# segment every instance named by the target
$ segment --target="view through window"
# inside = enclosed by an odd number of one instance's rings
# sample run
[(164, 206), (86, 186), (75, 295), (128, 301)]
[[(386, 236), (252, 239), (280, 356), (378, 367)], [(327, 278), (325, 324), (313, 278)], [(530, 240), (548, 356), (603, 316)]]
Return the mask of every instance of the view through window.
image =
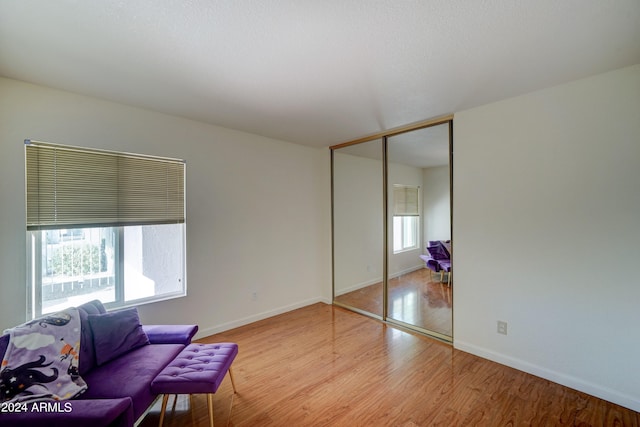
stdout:
[(58, 311), (70, 306), (76, 306), (97, 298), (107, 306), (119, 307), (141, 302), (166, 298), (184, 294), (184, 270), (183, 255), (184, 249), (183, 224), (120, 227), (86, 228), (36, 231), (30, 232), (30, 240), (33, 254), (41, 254), (32, 258), (34, 309), (34, 316)]

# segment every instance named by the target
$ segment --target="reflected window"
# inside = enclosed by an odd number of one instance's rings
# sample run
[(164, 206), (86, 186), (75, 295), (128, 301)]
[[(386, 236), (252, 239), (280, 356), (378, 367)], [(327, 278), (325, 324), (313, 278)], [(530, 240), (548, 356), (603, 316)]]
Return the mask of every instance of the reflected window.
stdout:
[(396, 184), (394, 184), (393, 189), (393, 249), (394, 253), (417, 249), (419, 245), (419, 191), (420, 187)]

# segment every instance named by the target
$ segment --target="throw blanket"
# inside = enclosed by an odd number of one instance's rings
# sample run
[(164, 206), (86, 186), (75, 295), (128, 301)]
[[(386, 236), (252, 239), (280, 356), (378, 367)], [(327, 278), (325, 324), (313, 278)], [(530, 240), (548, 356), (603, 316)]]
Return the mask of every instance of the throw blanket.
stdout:
[(81, 333), (80, 317), (77, 308), (71, 308), (61, 312), (42, 317), (3, 332), (10, 335), (10, 340), (0, 367), (0, 402), (18, 402), (44, 400), (64, 400), (73, 398), (87, 389), (87, 385), (78, 373), (80, 339)]

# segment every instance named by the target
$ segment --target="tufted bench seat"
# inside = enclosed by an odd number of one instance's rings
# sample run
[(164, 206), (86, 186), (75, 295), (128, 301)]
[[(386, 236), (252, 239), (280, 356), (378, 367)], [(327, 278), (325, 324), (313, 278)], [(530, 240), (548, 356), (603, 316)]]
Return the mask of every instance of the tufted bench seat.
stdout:
[(227, 371), (229, 372), (234, 392), (235, 394), (236, 389), (231, 368), (232, 363), (238, 352), (238, 345), (234, 343), (201, 344), (193, 343), (184, 348), (155, 378), (151, 384), (151, 391), (156, 394), (164, 394), (160, 419), (160, 426), (162, 426), (169, 394), (188, 394), (207, 393), (210, 424), (213, 427), (213, 395), (217, 390), (225, 376)]

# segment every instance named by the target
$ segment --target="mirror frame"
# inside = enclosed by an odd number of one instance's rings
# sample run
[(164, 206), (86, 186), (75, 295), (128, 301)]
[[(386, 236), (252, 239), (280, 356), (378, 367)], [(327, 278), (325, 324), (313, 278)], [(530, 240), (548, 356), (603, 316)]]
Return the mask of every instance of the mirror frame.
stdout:
[[(453, 114), (450, 114), (410, 124), (374, 134), (339, 144), (330, 147), (331, 155), (331, 228), (332, 304), (382, 321), (397, 326), (424, 334), (448, 343), (453, 343), (453, 337), (412, 325), (397, 321), (388, 317), (388, 230), (388, 167), (387, 162), (388, 138), (394, 136), (421, 129), (448, 123), (449, 129), (449, 167), (450, 213), (451, 240), (452, 244), (451, 257), (453, 258), (453, 142)], [(383, 292), (382, 301), (383, 309), (382, 318), (376, 314), (343, 304), (336, 301), (335, 288), (335, 265), (334, 228), (335, 219), (334, 214), (335, 207), (334, 202), (334, 151), (345, 147), (380, 139), (382, 139), (383, 185), (383, 202), (381, 207), (383, 211), (383, 264), (382, 268), (383, 280)], [(453, 294), (452, 296), (452, 332), (453, 330)]]

